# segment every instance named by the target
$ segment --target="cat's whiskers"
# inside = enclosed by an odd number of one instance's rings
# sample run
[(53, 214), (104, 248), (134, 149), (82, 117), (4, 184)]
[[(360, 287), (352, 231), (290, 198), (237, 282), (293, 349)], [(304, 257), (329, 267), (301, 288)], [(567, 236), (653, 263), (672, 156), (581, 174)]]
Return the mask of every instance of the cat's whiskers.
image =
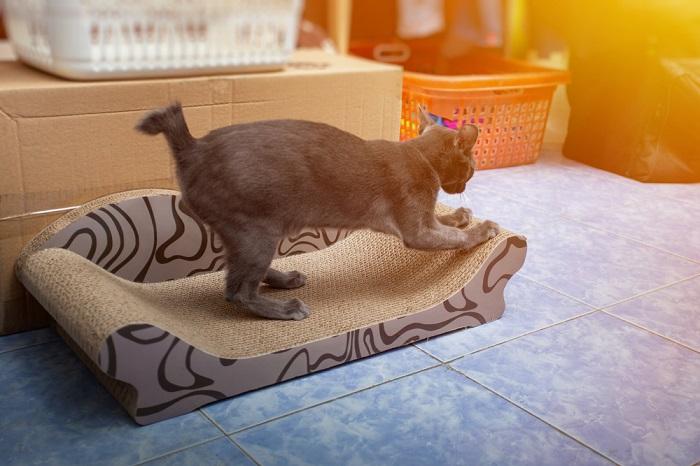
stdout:
[(469, 201), (468, 197), (465, 193), (464, 191), (460, 193), (459, 192), (460, 204), (461, 205), (466, 206)]

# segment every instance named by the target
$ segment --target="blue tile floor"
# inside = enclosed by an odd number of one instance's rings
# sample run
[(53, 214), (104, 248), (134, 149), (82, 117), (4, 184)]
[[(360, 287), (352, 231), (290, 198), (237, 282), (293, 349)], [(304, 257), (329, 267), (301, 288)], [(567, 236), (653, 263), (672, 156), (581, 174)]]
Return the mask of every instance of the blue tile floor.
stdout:
[(197, 412), (145, 427), (137, 427), (50, 329), (0, 338), (0, 464), (7, 465), (255, 465), (261, 465), (564, 464), (689, 465), (700, 462), (700, 185), (652, 185), (639, 183), (563, 159), (555, 150), (548, 150), (536, 165), (479, 172), (463, 196), (442, 196), (443, 203), (470, 206), (478, 216), (487, 217), (528, 236), (529, 250), (525, 266), (507, 287), (507, 308), (503, 319), (479, 328), (456, 332), (330, 370), (206, 406)]

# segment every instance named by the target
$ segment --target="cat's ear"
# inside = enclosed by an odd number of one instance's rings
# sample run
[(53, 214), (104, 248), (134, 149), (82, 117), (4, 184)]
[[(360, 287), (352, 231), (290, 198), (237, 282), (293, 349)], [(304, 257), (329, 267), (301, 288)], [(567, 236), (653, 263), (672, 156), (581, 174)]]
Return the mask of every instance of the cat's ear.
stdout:
[(436, 124), (427, 111), (426, 107), (422, 105), (418, 105), (419, 123), (420, 123), (419, 128), (419, 134), (421, 134), (430, 126)]
[(477, 126), (469, 124), (465, 124), (459, 128), (455, 137), (455, 145), (464, 150), (471, 149), (475, 144), (477, 140), (479, 134), (479, 130)]

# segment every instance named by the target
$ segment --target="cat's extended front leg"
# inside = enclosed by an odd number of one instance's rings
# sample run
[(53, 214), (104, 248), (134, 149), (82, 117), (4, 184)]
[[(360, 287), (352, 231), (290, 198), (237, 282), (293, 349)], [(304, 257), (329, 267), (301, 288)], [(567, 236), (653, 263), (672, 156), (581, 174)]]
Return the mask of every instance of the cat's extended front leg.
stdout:
[(444, 225), (436, 221), (431, 227), (415, 228), (403, 233), (403, 239), (406, 246), (416, 249), (429, 250), (466, 249), (471, 249), (498, 235), (500, 231), (499, 226), (494, 222), (488, 220), (467, 229), (461, 229)]
[(458, 228), (463, 228), (467, 227), (470, 223), (473, 217), (472, 210), (462, 207), (461, 207), (450, 213), (437, 216), (437, 220), (444, 225), (450, 226)]
[(271, 319), (292, 320), (300, 320), (306, 318), (309, 314), (309, 308), (300, 300), (295, 298), (287, 301), (281, 301), (268, 298), (259, 294), (258, 290), (260, 282), (268, 275), (270, 264), (279, 238), (266, 237), (263, 231), (252, 232), (249, 228), (244, 234), (242, 229), (231, 235), (221, 234), (225, 244), (227, 253), (226, 299), (230, 301), (241, 305), (254, 314)]

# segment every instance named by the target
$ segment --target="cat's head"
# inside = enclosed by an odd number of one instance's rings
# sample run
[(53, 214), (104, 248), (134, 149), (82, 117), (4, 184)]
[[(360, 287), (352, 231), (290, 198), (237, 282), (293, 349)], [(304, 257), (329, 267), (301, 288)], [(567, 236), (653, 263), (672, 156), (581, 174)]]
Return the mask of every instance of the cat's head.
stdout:
[(456, 194), (464, 191), (467, 183), (474, 174), (475, 164), (472, 154), (472, 149), (477, 140), (479, 132), (478, 127), (470, 124), (465, 124), (456, 130), (439, 125), (433, 120), (424, 107), (419, 106), (420, 129), (421, 137), (427, 137), (434, 139), (439, 148), (440, 152), (437, 162), (437, 169), (442, 189), (449, 194)]

